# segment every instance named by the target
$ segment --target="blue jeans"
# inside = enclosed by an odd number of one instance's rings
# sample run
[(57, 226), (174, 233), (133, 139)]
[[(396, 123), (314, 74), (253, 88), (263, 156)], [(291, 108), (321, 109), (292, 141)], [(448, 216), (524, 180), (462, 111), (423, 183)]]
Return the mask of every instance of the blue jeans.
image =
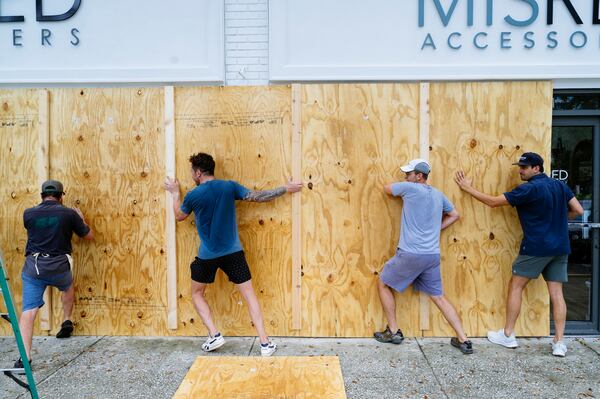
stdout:
[(53, 286), (64, 292), (69, 289), (72, 285), (73, 280), (71, 271), (69, 271), (64, 273), (45, 278), (32, 277), (22, 273), (21, 277), (23, 285), (22, 288), (22, 312), (42, 307), (44, 305), (43, 296), (45, 290), (47, 286)]

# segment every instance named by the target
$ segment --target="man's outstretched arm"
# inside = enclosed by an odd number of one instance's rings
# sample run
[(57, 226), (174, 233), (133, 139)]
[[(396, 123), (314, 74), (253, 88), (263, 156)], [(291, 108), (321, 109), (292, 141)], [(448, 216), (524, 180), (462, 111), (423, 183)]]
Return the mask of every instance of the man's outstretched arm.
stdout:
[(175, 216), (176, 221), (182, 221), (186, 219), (189, 215), (181, 211), (180, 188), (178, 180), (167, 177), (165, 181), (164, 186), (165, 190), (171, 193), (172, 198), (173, 202), (173, 209)]
[(578, 216), (583, 215), (584, 211), (583, 208), (575, 196), (568, 202), (568, 219), (572, 220)]
[(460, 219), (460, 215), (456, 209), (453, 209), (453, 210), (449, 212), (444, 214), (442, 217), (441, 230), (445, 229)]
[(82, 212), (79, 208), (75, 207), (76, 208), (73, 208), (80, 218), (84, 225), (86, 225), (89, 229), (88, 233), (80, 238), (88, 240), (93, 240), (94, 237), (93, 232), (90, 227), (86, 222), (84, 216)]
[(294, 182), (290, 180), (286, 185), (274, 189), (268, 190), (263, 190), (249, 191), (243, 199), (244, 201), (253, 202), (265, 202), (270, 201), (276, 198), (281, 196), (286, 193), (294, 193), (300, 191), (302, 188), (302, 182)]
[(463, 171), (458, 171), (455, 175), (454, 179), (461, 189), (469, 194), (479, 201), (493, 208), (501, 206), (509, 205), (509, 202), (503, 194), (497, 196), (493, 196), (479, 191), (472, 187), (472, 180), (467, 178)]

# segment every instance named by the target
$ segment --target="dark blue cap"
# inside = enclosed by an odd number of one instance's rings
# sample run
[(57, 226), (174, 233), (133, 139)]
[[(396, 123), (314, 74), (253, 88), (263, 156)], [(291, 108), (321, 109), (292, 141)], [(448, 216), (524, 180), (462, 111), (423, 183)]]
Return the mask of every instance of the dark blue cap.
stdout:
[(64, 191), (63, 186), (61, 182), (56, 180), (46, 180), (42, 185), (42, 194), (65, 194)]
[(539, 154), (531, 152), (526, 152), (521, 155), (518, 162), (512, 164), (514, 165), (525, 166), (543, 166), (544, 161), (543, 160), (543, 159)]

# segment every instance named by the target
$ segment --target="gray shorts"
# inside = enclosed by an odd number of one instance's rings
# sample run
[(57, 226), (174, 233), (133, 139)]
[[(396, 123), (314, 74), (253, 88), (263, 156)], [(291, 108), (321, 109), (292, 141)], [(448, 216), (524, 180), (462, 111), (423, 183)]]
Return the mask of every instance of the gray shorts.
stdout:
[(409, 286), (413, 284), (414, 289), (421, 291), (433, 296), (439, 296), (443, 294), (440, 267), (440, 254), (415, 254), (402, 251), (398, 249), (395, 255), (385, 265), (380, 277), (381, 281), (388, 286), (400, 292), (404, 291)]
[(531, 279), (537, 279), (541, 273), (545, 281), (549, 281), (566, 283), (568, 280), (567, 268), (568, 262), (568, 255), (551, 256), (546, 257), (523, 255), (519, 255), (515, 260), (512, 267), (512, 271), (513, 275), (521, 276)]

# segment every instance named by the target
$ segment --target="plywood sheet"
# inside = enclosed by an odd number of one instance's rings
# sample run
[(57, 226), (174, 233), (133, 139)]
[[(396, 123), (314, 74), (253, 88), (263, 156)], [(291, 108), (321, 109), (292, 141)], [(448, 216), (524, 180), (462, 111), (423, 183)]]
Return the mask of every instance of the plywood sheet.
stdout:
[[(164, 172), (163, 91), (157, 88), (149, 89), (122, 88), (118, 89), (54, 89), (51, 93), (51, 165), (51, 178), (61, 180), (66, 188), (65, 205), (81, 209), (95, 234), (95, 240), (90, 242), (74, 238), (74, 256), (75, 303), (73, 320), (76, 325), (75, 333), (87, 335), (166, 335), (166, 270), (164, 193), (162, 186)], [(56, 329), (62, 320), (61, 301), (57, 296), (54, 303)]]
[(305, 399), (314, 398), (345, 399), (346, 397), (339, 359), (334, 356), (302, 357), (272, 357), (268, 358), (254, 357), (211, 357), (197, 358), (174, 396), (175, 399), (194, 398), (235, 398), (239, 399), (290, 398)]
[[(301, 196), (301, 300), (302, 330), (292, 330), (291, 273), (292, 227), (290, 195), (265, 204), (238, 203), (240, 234), (253, 275), (254, 284), (270, 335), (335, 336), (367, 336), (386, 325), (375, 284), (385, 261), (393, 255), (399, 235), (401, 201), (383, 194), (383, 184), (404, 179), (398, 166), (420, 154), (420, 84), (329, 84), (301, 86), (302, 179), (306, 184)], [(141, 335), (203, 335), (207, 333), (191, 303), (189, 265), (196, 254), (199, 241), (192, 218), (177, 225), (177, 272), (178, 330), (167, 331), (165, 197), (162, 185), (165, 171), (163, 89), (50, 89), (50, 177), (64, 181), (66, 189), (65, 205), (80, 207), (97, 235), (95, 242), (74, 241), (76, 300), (74, 319), (79, 334)], [(469, 335), (481, 335), (502, 325), (510, 265), (519, 248), (520, 228), (514, 210), (508, 208), (492, 210), (462, 194), (451, 179), (455, 170), (462, 169), (475, 178), (475, 185), (488, 193), (501, 193), (520, 183), (511, 164), (522, 151), (532, 150), (550, 156), (552, 84), (545, 82), (475, 83), (431, 83), (430, 88), (430, 158), (433, 164), (431, 183), (448, 195), (462, 215), (461, 221), (442, 234), (442, 266), (446, 295), (457, 306)], [(257, 87), (195, 87), (175, 88), (176, 173), (185, 191), (193, 188), (188, 157), (201, 150), (215, 155), (217, 178), (234, 179), (254, 190), (281, 186), (291, 174), (291, 88), (287, 86)], [(38, 127), (38, 96), (35, 90), (1, 90), (0, 95), (0, 168), (4, 200), (0, 209), (0, 246), (5, 252), (15, 299), (20, 308), (20, 272), (26, 237), (21, 218), (23, 210), (39, 202), (37, 167)], [(255, 335), (243, 298), (221, 272), (207, 293), (217, 324), (225, 335)], [(542, 280), (527, 288), (516, 333), (524, 335), (548, 334), (548, 297)], [(419, 329), (419, 296), (410, 290), (397, 296), (399, 322), (406, 335), (453, 335), (451, 328), (432, 305), (428, 332)], [(63, 316), (58, 294), (54, 289), (53, 328), (55, 332)]]
[[(378, 275), (386, 261), (394, 254), (399, 235), (401, 201), (387, 196), (383, 191), (384, 185), (404, 178), (399, 168), (405, 161), (419, 156), (419, 84), (381, 84), (335, 85), (303, 85), (302, 113), (303, 155), (303, 178), (309, 188), (303, 194), (302, 206), (303, 264), (303, 334), (310, 336), (369, 336), (386, 325), (376, 286)], [(397, 297), (398, 322), (407, 335), (418, 335), (418, 295), (408, 290)]]
[[(38, 161), (37, 157), (39, 140), (38, 133), (38, 98), (36, 90), (0, 90), (0, 178), (1, 182), (0, 193), (2, 200), (0, 204), (0, 249), (3, 253), (8, 274), (10, 279), (9, 283), (17, 311), (20, 314), (22, 301), (21, 294), (21, 272), (27, 239), (27, 234), (23, 224), (23, 213), (25, 209), (36, 205), (41, 201), (39, 193), (40, 189), (38, 174)], [(0, 335), (12, 335), (12, 330), (9, 323), (0, 323)], [(35, 333), (40, 334), (38, 317)], [(0, 299), (0, 309), (5, 305)]]
[[(446, 295), (459, 311), (468, 335), (485, 336), (487, 330), (501, 328), (504, 323), (507, 284), (511, 274), (511, 264), (517, 253), (521, 237), (520, 225), (515, 210), (510, 207), (491, 209), (461, 192), (452, 178), (456, 170), (463, 170), (474, 179), (474, 187), (485, 192), (496, 195), (510, 190), (520, 183), (517, 168), (510, 165), (525, 151), (535, 151), (550, 159), (552, 86), (547, 82), (484, 82), (480, 83), (432, 83), (430, 100), (431, 124), (430, 142), (432, 148), (430, 157), (432, 164), (431, 184), (445, 193), (455, 205), (462, 217), (460, 221), (442, 233), (442, 269)], [(516, 329), (518, 335), (548, 335), (549, 328), (548, 297), (544, 283), (541, 279), (532, 283), (525, 292), (522, 311)], [(455, 334), (437, 309), (432, 305), (432, 330), (425, 335), (442, 336)]]
[[(291, 88), (287, 86), (262, 86), (264, 87), (176, 88), (176, 153), (177, 174), (184, 193), (195, 187), (190, 175), (189, 155), (206, 151), (216, 159), (215, 177), (234, 180), (251, 189), (263, 190), (283, 186), (291, 174)], [(286, 195), (268, 203), (250, 203), (238, 202), (237, 213), (241, 240), (250, 266), (254, 288), (262, 308), (267, 332), (272, 335), (288, 335), (291, 325), (291, 197)], [(180, 323), (177, 334), (187, 335), (206, 334), (206, 330), (195, 311), (191, 302), (189, 265), (197, 254), (199, 240), (193, 215), (177, 226), (178, 291)], [(243, 298), (220, 270), (215, 283), (207, 288), (207, 296), (217, 326), (225, 335), (256, 335)]]

